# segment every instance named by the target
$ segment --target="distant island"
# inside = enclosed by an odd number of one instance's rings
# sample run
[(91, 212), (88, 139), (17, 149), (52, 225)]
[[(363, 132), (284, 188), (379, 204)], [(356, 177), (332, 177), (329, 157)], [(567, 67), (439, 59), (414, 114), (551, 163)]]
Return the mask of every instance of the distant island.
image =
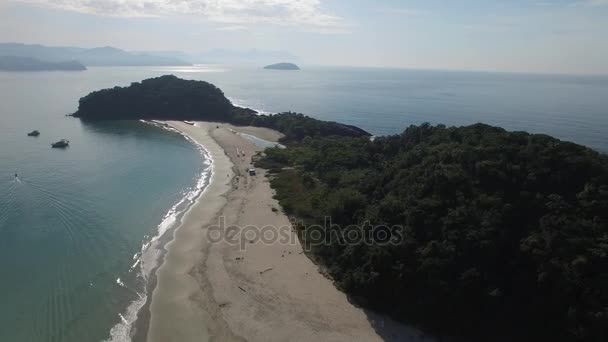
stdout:
[(369, 133), (357, 127), (318, 120), (293, 112), (259, 116), (254, 110), (233, 106), (220, 89), (207, 82), (180, 79), (174, 76), (162, 76), (123, 87), (96, 91), (82, 98), (75, 116), (85, 120), (118, 119), (154, 119), (215, 121), (272, 128), (285, 134), (282, 140), (288, 148), (268, 148), (256, 160), (256, 166), (269, 170), (269, 181), (284, 212), (296, 219), (295, 228), (306, 251), (355, 302), (440, 335), (468, 341), (603, 341), (608, 333), (608, 210), (608, 156), (579, 145), (545, 135), (514, 132), (483, 124), (458, 127), (424, 124), (409, 127), (401, 134), (371, 139)]
[(300, 70), (300, 68), (296, 65), (292, 63), (278, 63), (276, 64), (268, 65), (264, 67), (264, 69), (277, 70)]
[(86, 67), (78, 61), (50, 62), (41, 61), (35, 58), (12, 56), (0, 56), (0, 71), (81, 71), (86, 70)]
[(167, 56), (158, 56), (148, 53), (137, 53), (129, 52), (113, 47), (84, 48), (72, 47), (55, 47), (31, 44), (9, 43), (0, 43), (0, 56), (12, 56), (32, 58), (47, 62), (59, 62), (71, 60), (76, 60), (86, 66), (186, 66), (191, 64), (178, 58)]
[(247, 125), (271, 128), (281, 132), (285, 135), (284, 141), (298, 141), (308, 136), (326, 136), (330, 135), (360, 137), (369, 137), (371, 134), (357, 127), (333, 122), (323, 121), (311, 118), (302, 114), (289, 112), (270, 115), (260, 115), (254, 110), (234, 106), (225, 96), (223, 92), (212, 84), (203, 81), (189, 80), (184, 80), (172, 75), (167, 75), (132, 84), (128, 87), (118, 87), (96, 91), (80, 99), (78, 109), (72, 116), (88, 120), (127, 119), (196, 120), (225, 122), (243, 126)]

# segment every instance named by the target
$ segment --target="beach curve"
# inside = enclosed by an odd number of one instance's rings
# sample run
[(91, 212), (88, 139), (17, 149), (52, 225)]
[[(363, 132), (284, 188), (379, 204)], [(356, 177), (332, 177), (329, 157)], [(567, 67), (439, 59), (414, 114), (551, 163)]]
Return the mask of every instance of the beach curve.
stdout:
[(252, 134), (264, 139), (277, 141), (281, 134), (264, 128), (249, 127), (245, 128), (222, 124), (200, 122), (193, 126), (179, 121), (166, 123), (205, 147), (213, 161), (211, 182), (184, 216), (181, 223), (174, 231), (173, 239), (165, 246), (166, 252), (163, 262), (156, 272), (156, 286), (151, 295), (149, 325), (145, 340), (153, 342), (187, 341), (310, 341), (314, 340), (331, 341), (378, 341), (385, 340), (414, 341), (424, 338), (418, 331), (353, 305), (303, 252), (298, 240), (281, 241), (241, 240), (235, 244), (222, 240), (211, 243), (208, 238), (209, 227), (218, 226), (221, 220), (226, 227), (275, 227), (282, 236), (295, 236), (288, 218), (281, 211), (267, 179), (265, 170), (258, 169), (257, 175), (250, 177), (251, 158), (262, 149), (238, 133)]

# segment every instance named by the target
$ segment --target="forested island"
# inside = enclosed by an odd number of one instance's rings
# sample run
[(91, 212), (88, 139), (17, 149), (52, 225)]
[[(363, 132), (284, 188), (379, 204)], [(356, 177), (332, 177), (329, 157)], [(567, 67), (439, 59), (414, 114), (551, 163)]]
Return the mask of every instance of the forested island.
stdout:
[(277, 64), (268, 65), (264, 67), (264, 69), (277, 70), (300, 70), (300, 68), (296, 65), (292, 63), (275, 63)]
[(271, 115), (260, 115), (254, 110), (234, 106), (225, 96), (221, 90), (213, 85), (204, 81), (184, 80), (171, 75), (167, 75), (132, 84), (128, 87), (118, 87), (96, 91), (80, 99), (78, 109), (73, 116), (89, 120), (126, 119), (138, 120), (142, 119), (177, 120), (195, 120), (224, 122), (243, 126), (247, 125), (271, 128), (285, 134), (282, 142), (294, 142), (299, 141), (308, 136), (316, 137), (330, 135), (359, 137), (363, 136), (370, 137), (369, 133), (359, 128), (334, 122), (317, 120), (301, 114), (288, 112)]
[(77, 61), (51, 62), (42, 61), (34, 58), (13, 56), (0, 56), (0, 71), (81, 71), (86, 70), (86, 67)]
[[(327, 270), (339, 286), (357, 302), (438, 334), (468, 341), (607, 341), (608, 335), (608, 157), (583, 146), (542, 135), (508, 131), (483, 124), (461, 127), (424, 124), (407, 128), (402, 134), (371, 139), (368, 133), (356, 127), (317, 120), (295, 112), (261, 116), (252, 110), (233, 106), (220, 89), (208, 83), (163, 76), (130, 85), (94, 92), (81, 99), (75, 116), (87, 120), (114, 119), (157, 119), (214, 121), (273, 128), (285, 134), (283, 139), (286, 149), (268, 148), (256, 163), (269, 171), (271, 184), (284, 211), (299, 221), (297, 228), (303, 245), (310, 249), (310, 256)], [(347, 230), (363, 235), (374, 233), (380, 225), (388, 228), (390, 240), (372, 239), (370, 243), (349, 243), (343, 239), (313, 240), (312, 226), (324, 228), (326, 237), (344, 236)], [(331, 217), (332, 226), (326, 224), (325, 217)]]

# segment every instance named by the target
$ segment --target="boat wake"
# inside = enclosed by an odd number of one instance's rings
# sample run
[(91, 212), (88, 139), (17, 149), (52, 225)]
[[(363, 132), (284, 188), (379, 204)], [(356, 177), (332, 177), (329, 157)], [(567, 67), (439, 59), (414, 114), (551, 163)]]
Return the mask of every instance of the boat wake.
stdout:
[(0, 184), (7, 184), (6, 188), (0, 188), (1, 199), (4, 199), (0, 203), (0, 233), (4, 228), (4, 224), (8, 219), (10, 214), (14, 208), (15, 196), (15, 192), (17, 188), (21, 183), (21, 180), (17, 177), (8, 182), (0, 182)]

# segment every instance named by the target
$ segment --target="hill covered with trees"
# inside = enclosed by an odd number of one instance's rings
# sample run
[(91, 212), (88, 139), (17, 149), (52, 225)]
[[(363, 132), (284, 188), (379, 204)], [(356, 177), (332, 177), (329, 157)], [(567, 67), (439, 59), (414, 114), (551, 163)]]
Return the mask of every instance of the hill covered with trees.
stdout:
[[(582, 146), (541, 135), (513, 132), (481, 124), (457, 128), (425, 124), (410, 127), (401, 134), (374, 139), (343, 137), (306, 138), (286, 149), (268, 149), (258, 165), (271, 170), (271, 183), (284, 210), (302, 221), (298, 228), (302, 240), (316, 260), (324, 265), (340, 286), (361, 303), (438, 333), (471, 341), (608, 341), (608, 157)], [(390, 239), (352, 242), (343, 238), (346, 231), (366, 235), (380, 226), (388, 227)], [(323, 227), (325, 240), (321, 243), (312, 233), (312, 226)], [(331, 225), (327, 225), (325, 217), (331, 217)]]
[(277, 64), (273, 64), (265, 66), (264, 69), (273, 70), (300, 70), (300, 69), (296, 64), (290, 63), (275, 63)]
[(333, 122), (317, 120), (301, 114), (288, 112), (270, 115), (261, 115), (250, 109), (233, 106), (220, 89), (209, 83), (203, 81), (183, 80), (172, 75), (168, 75), (133, 83), (127, 87), (117, 87), (95, 91), (80, 99), (78, 111), (73, 116), (89, 120), (137, 120), (141, 119), (176, 120), (194, 120), (224, 122), (240, 125), (250, 125), (275, 129), (286, 135), (282, 142), (286, 143), (299, 141), (307, 136), (317, 137), (322, 136), (350, 136), (354, 137), (371, 136), (368, 132), (356, 127)]
[[(270, 170), (271, 183), (284, 210), (301, 221), (297, 227), (302, 241), (312, 257), (325, 267), (340, 287), (361, 303), (437, 333), (471, 341), (608, 341), (608, 157), (585, 147), (543, 135), (514, 132), (481, 124), (458, 128), (425, 124), (408, 128), (402, 134), (369, 140), (369, 133), (356, 127), (317, 120), (295, 112), (261, 116), (252, 110), (233, 106), (220, 89), (206, 82), (182, 80), (174, 76), (163, 76), (130, 85), (94, 92), (82, 98), (76, 116), (86, 120), (126, 119), (204, 120), (272, 128), (284, 133), (287, 149), (267, 149), (257, 164)], [(373, 236), (369, 239), (356, 239), (356, 236)]]

